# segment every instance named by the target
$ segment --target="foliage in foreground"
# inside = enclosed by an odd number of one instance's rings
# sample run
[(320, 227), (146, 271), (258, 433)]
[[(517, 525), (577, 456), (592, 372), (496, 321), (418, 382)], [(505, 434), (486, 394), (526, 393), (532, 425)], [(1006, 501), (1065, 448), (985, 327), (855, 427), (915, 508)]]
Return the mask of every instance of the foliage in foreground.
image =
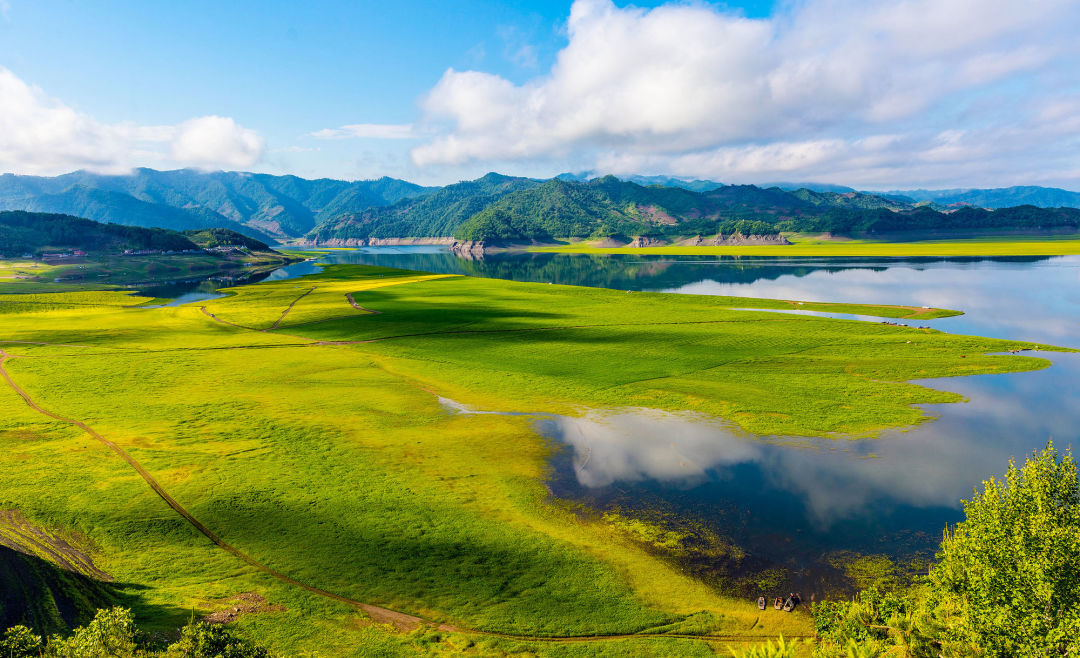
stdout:
[(798, 640), (787, 642), (782, 635), (778, 638), (778, 643), (774, 646), (771, 640), (762, 645), (758, 645), (746, 648), (740, 650), (729, 648), (729, 652), (733, 658), (794, 658), (800, 645)]
[(849, 603), (818, 603), (813, 610), (816, 629), (823, 640), (816, 653), (822, 656), (902, 655), (911, 656), (1080, 656), (1080, 542), (1080, 487), (1076, 463), (1068, 449), (1060, 459), (1051, 442), (1041, 453), (1031, 456), (1022, 468), (1011, 462), (1004, 480), (985, 480), (983, 492), (964, 502), (965, 518), (952, 532), (946, 531), (937, 563), (922, 587), (902, 595), (866, 590)]
[(8, 628), (0, 642), (0, 658), (126, 658), (136, 656), (174, 658), (267, 658), (269, 654), (266, 650), (234, 635), (223, 627), (193, 621), (182, 629), (180, 639), (166, 648), (156, 647), (139, 633), (130, 610), (118, 607), (99, 611), (94, 619), (85, 626), (77, 628), (67, 637), (56, 635), (46, 640), (23, 625)]

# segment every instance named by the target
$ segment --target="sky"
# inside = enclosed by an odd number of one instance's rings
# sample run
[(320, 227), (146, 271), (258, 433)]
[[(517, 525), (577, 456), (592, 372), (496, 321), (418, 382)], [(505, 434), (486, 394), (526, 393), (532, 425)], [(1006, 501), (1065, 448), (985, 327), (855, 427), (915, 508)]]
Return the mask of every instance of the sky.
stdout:
[(563, 172), (666, 175), (741, 183), (788, 181), (846, 184), (864, 189), (988, 187), (1028, 184), (1080, 188), (1080, 0), (788, 0), (721, 3), (601, 0), (546, 1), (246, 2), (95, 0), (0, 0), (0, 172), (53, 175), (79, 169), (121, 174), (134, 167), (222, 169), (353, 180), (387, 175), (432, 185), (471, 179), (490, 171), (543, 178)]

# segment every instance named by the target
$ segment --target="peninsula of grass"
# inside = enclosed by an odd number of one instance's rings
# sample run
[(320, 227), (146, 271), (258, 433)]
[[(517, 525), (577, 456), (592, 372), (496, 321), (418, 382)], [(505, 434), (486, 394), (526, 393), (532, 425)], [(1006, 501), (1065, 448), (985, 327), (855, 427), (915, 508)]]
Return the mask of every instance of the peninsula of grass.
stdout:
[[(115, 291), (0, 296), (0, 345), (13, 386), (0, 379), (0, 510), (18, 510), (21, 518), (91, 557), (94, 568), (109, 575), (112, 601), (132, 607), (144, 628), (165, 632), (200, 614), (228, 608), (238, 594), (257, 593), (274, 605), (266, 611), (240, 616), (235, 627), (282, 655), (441, 655), (465, 651), (481, 655), (711, 655), (715, 646), (814, 634), (806, 614), (760, 614), (751, 601), (728, 597), (683, 573), (622, 522), (576, 513), (552, 500), (544, 484), (553, 447), (521, 416), (448, 414), (438, 395), (485, 409), (577, 413), (589, 408), (648, 407), (716, 416), (761, 434), (859, 435), (927, 420), (913, 403), (958, 401), (960, 396), (908, 383), (912, 379), (1031, 370), (1049, 365), (1040, 358), (988, 354), (1050, 346), (947, 334), (917, 327), (735, 309), (800, 308), (895, 318), (940, 316), (948, 311), (891, 306), (831, 305), (619, 291), (443, 276), (364, 266), (329, 266), (319, 275), (242, 287), (204, 305), (146, 308), (143, 299)], [(98, 436), (120, 449), (207, 530), (250, 561), (218, 546), (151, 488), (143, 476)], [(62, 419), (83, 422), (96, 436)]]
[(636, 248), (624, 247), (600, 247), (588, 242), (579, 242), (567, 245), (532, 247), (529, 251), (563, 253), (626, 254), (671, 256), (684, 255), (787, 257), (986, 257), (1029, 256), (1059, 256), (1080, 254), (1080, 237), (1073, 235), (1056, 237), (1034, 237), (982, 238), (893, 242), (858, 240), (795, 240), (789, 245), (661, 246)]

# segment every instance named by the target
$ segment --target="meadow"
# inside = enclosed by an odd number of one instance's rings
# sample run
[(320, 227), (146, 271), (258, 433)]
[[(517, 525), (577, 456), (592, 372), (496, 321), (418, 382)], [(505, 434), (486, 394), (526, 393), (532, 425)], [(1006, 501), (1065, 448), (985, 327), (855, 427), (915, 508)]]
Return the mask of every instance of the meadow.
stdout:
[[(808, 615), (765, 612), (694, 580), (658, 551), (641, 524), (590, 514), (552, 499), (544, 484), (553, 447), (532, 430), (528, 416), (456, 415), (441, 407), (437, 395), (489, 410), (577, 413), (594, 408), (647, 407), (717, 416), (750, 433), (833, 436), (839, 441), (928, 420), (913, 403), (959, 401), (958, 395), (906, 383), (913, 379), (1046, 368), (1044, 359), (990, 354), (1051, 346), (946, 334), (903, 324), (956, 311), (640, 293), (435, 275), (364, 266), (333, 266), (314, 276), (230, 289), (224, 298), (176, 307), (147, 308), (145, 299), (114, 291), (0, 295), (0, 348), (5, 354), (0, 392), (0, 510), (16, 510), (30, 523), (92, 557), (94, 568), (110, 575), (110, 600), (132, 607), (142, 626), (163, 632), (180, 627), (193, 615), (228, 609), (238, 594), (255, 592), (274, 608), (238, 617), (238, 630), (284, 655), (627, 655), (709, 655), (727, 645), (814, 634)], [(796, 308), (902, 319), (898, 325), (739, 310)]]
[(921, 257), (1056, 256), (1080, 254), (1080, 237), (1073, 234), (1051, 237), (1016, 236), (894, 242), (871, 240), (824, 240), (792, 235), (790, 245), (663, 246), (635, 248), (623, 247), (600, 247), (588, 242), (577, 242), (556, 246), (532, 247), (529, 251), (564, 253), (626, 254), (673, 256), (682, 255), (801, 257)]

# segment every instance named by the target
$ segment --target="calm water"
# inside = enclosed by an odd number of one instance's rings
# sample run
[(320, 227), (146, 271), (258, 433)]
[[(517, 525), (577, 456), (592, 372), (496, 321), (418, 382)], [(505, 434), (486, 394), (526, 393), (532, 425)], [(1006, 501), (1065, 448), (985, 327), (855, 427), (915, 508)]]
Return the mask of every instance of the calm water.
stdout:
[[(831, 564), (841, 551), (886, 555), (897, 560), (932, 556), (944, 525), (962, 519), (959, 503), (985, 478), (1003, 473), (1009, 458), (1020, 458), (1048, 442), (1080, 447), (1080, 354), (1044, 353), (1055, 365), (1038, 372), (932, 380), (923, 384), (962, 393), (970, 402), (925, 407), (936, 420), (865, 441), (747, 436), (716, 420), (647, 410), (598, 411), (581, 418), (538, 416), (536, 429), (565, 447), (554, 456), (550, 489), (559, 497), (585, 502), (593, 508), (675, 520), (677, 524), (710, 529), (744, 549), (748, 555), (737, 569), (710, 559), (687, 565), (703, 577), (734, 584), (731, 573), (774, 569), (776, 587), (828, 594), (842, 581)], [(889, 303), (962, 309), (965, 316), (920, 322), (945, 331), (1080, 347), (1080, 257), (979, 259), (807, 259), (615, 256), (523, 254), (464, 261), (439, 248), (373, 248), (331, 253), (323, 262), (371, 264), (446, 273), (637, 290), (843, 302)], [(277, 276), (306, 274), (314, 264), (303, 263)]]

